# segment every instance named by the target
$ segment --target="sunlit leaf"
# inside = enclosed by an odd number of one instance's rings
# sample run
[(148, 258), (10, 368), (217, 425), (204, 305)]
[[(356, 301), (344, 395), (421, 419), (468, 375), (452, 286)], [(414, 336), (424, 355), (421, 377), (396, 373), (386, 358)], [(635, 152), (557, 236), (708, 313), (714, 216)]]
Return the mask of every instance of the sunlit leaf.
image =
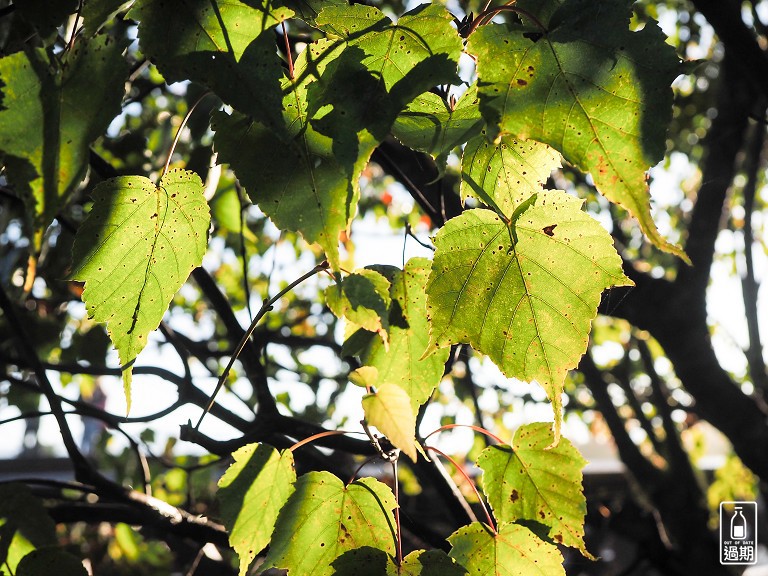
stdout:
[(449, 221), (435, 237), (436, 251), (427, 288), (427, 307), (431, 325), (428, 354), (456, 343), (468, 343), (491, 358), (506, 376), (539, 383), (546, 391), (555, 412), (555, 439), (559, 438), (563, 384), (567, 371), (575, 367), (586, 349), (591, 322), (595, 318), (603, 289), (631, 284), (622, 271), (622, 263), (613, 246), (611, 237), (599, 223), (580, 210), (582, 201), (562, 192), (548, 191), (534, 195), (510, 227), (490, 210), (475, 209)]
[(222, 519), (229, 531), (229, 540), (240, 559), (240, 576), (244, 576), (258, 553), (268, 545), (280, 510), (293, 492), (296, 479), (292, 451), (286, 450), (281, 453), (266, 444), (249, 444), (233, 453), (234, 462), (220, 479), (218, 483), (219, 489), (217, 495), (220, 502)]
[(73, 250), (73, 268), (70, 278), (86, 282), (83, 296), (89, 315), (99, 322), (106, 322), (109, 335), (119, 354), (129, 410), (131, 401), (130, 390), (132, 363), (146, 345), (149, 333), (157, 328), (173, 297), (195, 267), (200, 265), (206, 249), (210, 215), (203, 193), (203, 184), (195, 173), (182, 170), (170, 170), (157, 186), (146, 177), (134, 176), (118, 177), (101, 183), (93, 193), (93, 209), (78, 231)]
[(593, 558), (586, 549), (584, 541), (584, 519), (586, 512), (586, 503), (582, 487), (582, 470), (586, 461), (565, 437), (556, 446), (552, 446), (554, 439), (551, 427), (548, 423), (534, 423), (522, 426), (517, 431), (511, 447), (498, 445), (485, 448), (478, 458), (478, 465), (483, 471), (483, 489), (493, 510), (494, 517), (501, 523), (523, 520), (533, 521), (547, 526), (550, 538), (558, 543), (577, 548), (588, 558)]
[(279, 515), (271, 546), (262, 566), (262, 570), (272, 567), (287, 569), (289, 573), (307, 576), (332, 576), (335, 572), (333, 562), (347, 552), (364, 547), (370, 547), (394, 556), (395, 546), (394, 518), (392, 512), (397, 504), (391, 491), (387, 486), (372, 478), (365, 478), (344, 486), (340, 480), (328, 472), (310, 472), (300, 477), (295, 484), (296, 489)]
[(141, 49), (158, 67), (169, 82), (188, 80), (197, 81), (210, 88), (226, 102), (267, 125), (275, 132), (283, 134), (282, 99), (281, 80), (284, 74), (280, 59), (276, 51), (274, 26), (292, 16), (294, 12), (276, 0), (251, 0), (244, 2), (237, 0), (139, 0), (129, 15), (140, 20), (139, 33)]
[(103, 35), (88, 41), (77, 41), (73, 48), (62, 55), (60, 66), (50, 61), (45, 50), (35, 49), (16, 53), (0, 59), (0, 81), (2, 85), (2, 108), (0, 112), (0, 151), (5, 154), (4, 165), (9, 179), (34, 215), (35, 243), (38, 248), (42, 234), (83, 178), (88, 164), (89, 146), (107, 127), (119, 112), (129, 65), (121, 55), (128, 42)]
[(448, 539), (452, 546), (449, 555), (465, 568), (469, 574), (516, 576), (566, 576), (562, 564), (563, 558), (556, 546), (543, 541), (527, 528), (521, 525), (510, 523), (501, 525), (496, 535), (484, 525), (476, 522), (455, 532)]
[(362, 366), (349, 373), (349, 381), (358, 386), (368, 388), (376, 385), (378, 381), (378, 372), (377, 368), (370, 366)]
[(672, 46), (668, 45), (656, 22), (647, 22), (641, 31), (629, 30), (630, 0), (611, 0), (600, 3), (600, 18), (595, 17), (592, 0), (567, 0), (550, 16), (546, 30), (527, 18), (525, 25), (514, 24), (481, 26), (469, 39), (468, 50), (478, 58), (480, 108), (489, 124), (499, 127), (500, 132), (524, 139), (531, 138), (551, 145), (570, 162), (590, 173), (599, 191), (610, 200), (622, 206), (637, 218), (645, 234), (661, 249), (683, 256), (682, 250), (666, 241), (659, 233), (651, 216), (646, 171), (664, 157), (666, 128), (671, 117), (672, 82), (679, 72), (679, 61)]
[[(410, 397), (414, 413), (429, 399), (442, 377), (449, 354), (449, 349), (442, 349), (426, 358), (421, 357), (429, 341), (429, 323), (427, 319), (426, 288), (431, 262), (424, 258), (412, 258), (407, 262), (404, 270), (380, 266), (375, 268), (389, 279), (391, 302), (388, 325), (389, 343), (388, 349), (380, 339), (369, 338), (361, 354), (362, 363), (377, 368), (377, 381), (393, 383), (404, 389)], [(358, 334), (358, 339), (364, 335)]]
[(328, 66), (325, 81), (313, 95), (314, 106), (310, 110), (332, 108), (321, 117), (313, 119), (313, 128), (333, 138), (336, 155), (345, 163), (351, 163), (370, 140), (376, 144), (386, 138), (398, 114), (414, 98), (437, 85), (457, 81), (456, 71), (461, 49), (461, 40), (451, 24), (452, 18), (443, 6), (423, 4), (399, 18), (395, 24), (374, 6), (326, 7), (317, 18), (318, 25), (333, 37), (338, 37), (344, 41), (345, 49), (333, 64)]
[(519, 141), (511, 137), (504, 137), (496, 144), (489, 142), (485, 135), (480, 135), (467, 142), (462, 159), (462, 178), (460, 190), (462, 199), (470, 197), (478, 199), (510, 219), (519, 205), (534, 194), (540, 191), (553, 170), (561, 166), (559, 154), (547, 145), (532, 140), (526, 141)]
[(367, 422), (379, 430), (390, 440), (393, 445), (401, 450), (415, 462), (417, 458), (417, 450), (415, 437), (416, 415), (411, 405), (411, 399), (403, 389), (395, 384), (385, 382), (378, 385), (375, 393), (366, 395), (361, 401)]

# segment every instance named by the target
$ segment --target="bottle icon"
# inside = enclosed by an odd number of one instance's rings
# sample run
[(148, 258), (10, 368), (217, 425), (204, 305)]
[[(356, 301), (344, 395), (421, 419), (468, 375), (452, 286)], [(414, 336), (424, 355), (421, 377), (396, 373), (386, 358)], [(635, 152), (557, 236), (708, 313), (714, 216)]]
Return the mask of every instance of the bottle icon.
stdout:
[(731, 528), (730, 532), (731, 538), (737, 540), (746, 539), (747, 535), (747, 523), (745, 518), (741, 511), (741, 507), (737, 506), (735, 508), (735, 512), (731, 519)]

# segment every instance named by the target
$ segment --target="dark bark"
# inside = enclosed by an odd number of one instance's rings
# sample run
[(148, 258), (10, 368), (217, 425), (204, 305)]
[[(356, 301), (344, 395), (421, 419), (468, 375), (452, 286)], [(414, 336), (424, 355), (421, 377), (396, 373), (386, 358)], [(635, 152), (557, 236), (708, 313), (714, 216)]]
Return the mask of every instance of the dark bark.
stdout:
[(713, 348), (707, 321), (706, 294), (717, 235), (720, 229), (728, 190), (736, 171), (737, 156), (745, 141), (750, 113), (756, 97), (746, 81), (736, 73), (734, 61), (726, 59), (723, 66), (723, 79), (717, 107), (719, 112), (704, 143), (708, 151), (704, 166), (702, 181), (690, 223), (686, 250), (692, 261), (692, 266), (681, 265), (676, 280), (657, 279), (639, 272), (628, 263), (624, 269), (637, 285), (616, 305), (613, 297), (613, 309), (606, 311), (650, 332), (660, 343), (685, 388), (695, 399), (694, 410), (726, 435), (745, 464), (761, 478), (768, 478), (768, 429), (766, 415), (754, 399), (744, 394), (720, 364)]

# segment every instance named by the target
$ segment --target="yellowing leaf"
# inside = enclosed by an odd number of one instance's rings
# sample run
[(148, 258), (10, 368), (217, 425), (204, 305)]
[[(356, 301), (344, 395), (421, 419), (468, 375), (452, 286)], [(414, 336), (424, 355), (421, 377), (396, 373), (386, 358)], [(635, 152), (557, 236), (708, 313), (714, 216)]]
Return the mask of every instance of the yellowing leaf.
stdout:
[(220, 479), (218, 483), (219, 489), (217, 495), (220, 502), (222, 519), (229, 531), (229, 541), (240, 558), (240, 576), (245, 576), (256, 555), (268, 545), (280, 510), (293, 492), (296, 479), (292, 451), (286, 450), (281, 453), (266, 444), (249, 444), (233, 453), (234, 462)]
[(368, 388), (376, 385), (378, 378), (378, 371), (375, 367), (369, 366), (361, 366), (361, 367), (353, 371), (349, 375), (349, 380), (355, 385)]
[(163, 177), (158, 187), (147, 178), (136, 176), (119, 177), (100, 183), (92, 194), (94, 205), (88, 217), (78, 230), (73, 249), (73, 268), (70, 278), (86, 282), (83, 296), (89, 315), (99, 322), (105, 322), (111, 339), (118, 351), (121, 360), (128, 411), (131, 403), (130, 389), (132, 364), (146, 344), (149, 333), (157, 328), (173, 297), (195, 267), (200, 265), (206, 249), (210, 215), (203, 193), (203, 184), (195, 173), (182, 170), (172, 170)]
[(404, 390), (395, 384), (384, 383), (377, 388), (376, 393), (367, 395), (363, 398), (362, 403), (367, 422), (374, 426), (388, 438), (394, 446), (400, 449), (415, 462), (417, 458), (417, 449), (415, 437), (416, 415), (412, 408), (410, 398)]
[[(663, 239), (651, 217), (646, 171), (664, 157), (666, 126), (671, 118), (672, 82), (679, 72), (679, 61), (672, 46), (668, 45), (655, 22), (647, 22), (641, 31), (633, 32), (629, 30), (630, 0), (601, 1), (599, 18), (595, 17), (592, 0), (566, 0), (548, 19), (546, 30), (526, 18), (526, 24), (481, 26), (469, 39), (468, 50), (478, 58), (478, 87), (481, 111), (490, 125), (497, 126), (500, 133), (547, 143), (560, 152), (570, 162), (591, 174), (599, 191), (611, 201), (627, 209), (639, 222), (644, 232), (657, 247), (685, 258), (684, 251)], [(551, 10), (544, 3), (530, 4), (534, 12)]]
[(494, 516), (500, 523), (524, 520), (537, 522), (549, 527), (549, 536), (556, 542), (579, 549), (582, 554), (591, 559), (595, 559), (586, 549), (584, 541), (584, 518), (586, 514), (586, 502), (582, 487), (582, 470), (586, 462), (568, 439), (563, 438), (553, 447), (554, 437), (549, 423), (535, 423), (522, 426), (517, 430), (512, 446), (489, 446), (478, 457), (478, 465), (483, 471), (483, 489), (493, 510)]
[(591, 322), (596, 315), (602, 291), (609, 287), (631, 284), (623, 274), (621, 260), (613, 247), (611, 237), (599, 223), (579, 209), (583, 201), (561, 192), (541, 192), (531, 199), (510, 227), (490, 210), (471, 210), (449, 221), (435, 238), (436, 251), (427, 288), (427, 310), (431, 322), (430, 343), (425, 355), (458, 343), (468, 343), (491, 358), (506, 376), (539, 383), (546, 391), (555, 411), (555, 439), (559, 438), (563, 384), (567, 371), (575, 367), (586, 349)]
[(543, 541), (527, 528), (519, 524), (509, 523), (500, 525), (498, 533), (494, 534), (483, 524), (476, 522), (455, 532), (448, 539), (452, 546), (449, 556), (453, 558), (471, 574), (491, 575), (536, 576), (566, 576), (562, 564), (563, 558), (556, 546)]

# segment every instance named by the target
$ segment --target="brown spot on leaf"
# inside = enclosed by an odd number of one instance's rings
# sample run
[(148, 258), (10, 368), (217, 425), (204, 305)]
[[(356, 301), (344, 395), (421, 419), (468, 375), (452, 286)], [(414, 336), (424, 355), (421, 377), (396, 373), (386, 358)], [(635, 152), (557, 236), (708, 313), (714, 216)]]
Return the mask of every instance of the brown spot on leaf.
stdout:
[(556, 228), (557, 224), (552, 224), (554, 225), (549, 225), (544, 227), (542, 230), (545, 234), (551, 237), (554, 236), (554, 229)]
[(513, 489), (510, 495), (510, 500), (512, 503), (516, 502), (519, 498), (519, 494), (517, 490), (515, 489)]

